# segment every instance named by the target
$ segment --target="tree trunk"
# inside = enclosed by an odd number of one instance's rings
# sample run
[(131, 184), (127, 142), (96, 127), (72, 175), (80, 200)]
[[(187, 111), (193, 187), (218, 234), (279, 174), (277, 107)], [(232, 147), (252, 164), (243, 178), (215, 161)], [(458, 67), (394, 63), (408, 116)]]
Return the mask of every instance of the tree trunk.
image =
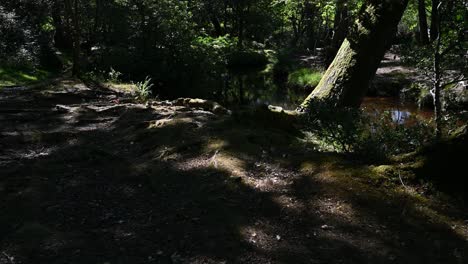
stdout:
[(211, 14), (211, 19), (210, 19), (212, 24), (214, 28), (214, 32), (217, 38), (223, 35), (223, 31), (220, 23), (217, 17), (213, 14), (212, 16)]
[(71, 49), (72, 45), (72, 43), (66, 34), (66, 30), (62, 17), (63, 6), (61, 4), (58, 0), (56, 0), (53, 5), (51, 13), (55, 28), (55, 32), (54, 37), (55, 47), (59, 49)]
[(336, 0), (336, 6), (334, 24), (334, 31), (330, 49), (327, 55), (327, 63), (331, 63), (333, 59), (336, 55), (348, 32), (349, 24), (349, 16), (348, 7), (345, 0)]
[[(439, 30), (435, 40), (436, 42), (434, 53), (434, 64), (433, 68), (434, 74), (433, 89), (431, 92), (433, 96), (434, 104), (434, 110), (436, 127), (435, 130), (436, 140), (440, 140), (442, 136), (442, 114), (441, 91), (441, 50), (440, 52), (441, 46), (441, 41), (440, 32)], [(435, 16), (439, 17), (439, 11), (436, 7), (436, 9), (432, 11)], [(440, 25), (439, 20), (437, 20), (439, 24), (437, 26), (439, 29)]]
[(395, 33), (399, 22), (407, 5), (408, 0), (390, 0), (386, 1), (376, 0), (367, 0), (362, 7), (357, 18), (348, 35), (342, 44), (335, 58), (329, 67), (318, 85), (314, 90), (304, 101), (299, 108), (306, 111), (311, 105), (314, 100), (323, 100), (331, 103), (336, 106), (341, 107), (347, 106), (354, 107), (359, 107), (366, 92), (370, 81), (373, 77), (384, 54), (391, 44), (392, 37)]
[(306, 45), (307, 47), (315, 52), (315, 46), (316, 39), (314, 27), (315, 26), (314, 22), (315, 14), (315, 10), (316, 8), (314, 4), (309, 1), (305, 1), (304, 5), (304, 9), (305, 25), (305, 31), (307, 40)]
[(428, 29), (427, 18), (425, 0), (418, 0), (418, 6), (419, 26), (419, 41), (424, 45), (430, 44), (429, 43)]
[[(81, 31), (79, 17), (79, 0), (67, 0), (65, 2), (68, 15), (70, 16), (72, 21), (71, 23), (72, 33), (73, 49), (72, 54), (73, 60), (72, 75), (77, 77), (80, 73), (81, 69), (80, 64), (81, 56), (80, 42), (81, 44)], [(73, 1), (73, 5), (72, 2)]]
[(437, 8), (440, 2), (439, 0), (432, 0), (431, 22), (430, 36), (431, 40), (431, 41), (435, 41), (437, 39), (439, 32), (439, 16), (437, 10)]

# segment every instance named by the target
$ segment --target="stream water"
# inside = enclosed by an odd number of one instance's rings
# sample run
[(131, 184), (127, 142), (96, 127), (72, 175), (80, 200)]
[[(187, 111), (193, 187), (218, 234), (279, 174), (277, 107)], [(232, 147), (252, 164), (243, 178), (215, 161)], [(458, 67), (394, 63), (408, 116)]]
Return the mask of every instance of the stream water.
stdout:
[(415, 103), (402, 101), (400, 98), (390, 97), (365, 97), (361, 107), (365, 112), (370, 113), (380, 114), (386, 111), (389, 111), (394, 122), (399, 124), (404, 123), (408, 120), (413, 117), (420, 118), (425, 120), (429, 120), (433, 117), (434, 113), (431, 109), (420, 109)]
[[(294, 88), (279, 87), (273, 84), (253, 85), (251, 87), (247, 81), (243, 86), (242, 94), (242, 102), (252, 105), (265, 104), (279, 106), (286, 110), (294, 110), (304, 99), (310, 91)], [(416, 118), (420, 119), (429, 120), (433, 117), (433, 110), (428, 108), (420, 109), (416, 103), (403, 100), (397, 97), (365, 97), (360, 108), (366, 113), (376, 115), (380, 115), (385, 112), (389, 112), (394, 122), (402, 124), (409, 120)], [(240, 92), (233, 89), (226, 103), (228, 104), (235, 105), (239, 104), (239, 96)]]

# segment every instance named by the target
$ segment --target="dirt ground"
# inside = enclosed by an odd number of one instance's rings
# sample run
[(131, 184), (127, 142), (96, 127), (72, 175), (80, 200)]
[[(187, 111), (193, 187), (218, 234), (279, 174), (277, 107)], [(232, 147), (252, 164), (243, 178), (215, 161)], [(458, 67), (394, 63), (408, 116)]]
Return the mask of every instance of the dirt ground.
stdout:
[(133, 103), (124, 94), (89, 86), (72, 79), (63, 79), (47, 88), (23, 89), (4, 89), (0, 91), (0, 264), (25, 263), (96, 263), (103, 264), (140, 263), (468, 263), (468, 213), (464, 204), (458, 204), (443, 195), (425, 193), (416, 186), (382, 175), (381, 167), (360, 164), (338, 154), (318, 152), (295, 132), (275, 129), (258, 120), (250, 120), (235, 112), (231, 114), (204, 106), (188, 107), (171, 102)]

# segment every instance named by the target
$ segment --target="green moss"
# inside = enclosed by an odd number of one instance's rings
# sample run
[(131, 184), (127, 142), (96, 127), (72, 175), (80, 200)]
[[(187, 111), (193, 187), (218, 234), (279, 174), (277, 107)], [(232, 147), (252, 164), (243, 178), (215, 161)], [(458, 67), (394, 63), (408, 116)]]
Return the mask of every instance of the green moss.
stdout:
[(24, 85), (29, 84), (47, 79), (51, 76), (51, 72), (45, 71), (47, 70), (27, 68), (3, 67), (0, 67), (0, 87), (7, 86), (20, 85)]
[[(337, 55), (332, 63), (324, 74), (317, 86), (314, 90), (304, 101), (301, 105), (301, 108), (306, 109), (312, 106), (312, 102), (315, 99), (329, 99), (333, 98), (334, 94), (338, 94), (341, 93), (337, 90), (343, 89), (342, 81), (348, 79), (349, 69), (354, 67), (356, 63), (356, 51), (352, 49), (351, 45), (348, 39), (345, 39), (339, 50)], [(341, 87), (338, 89), (333, 89), (337, 85)]]

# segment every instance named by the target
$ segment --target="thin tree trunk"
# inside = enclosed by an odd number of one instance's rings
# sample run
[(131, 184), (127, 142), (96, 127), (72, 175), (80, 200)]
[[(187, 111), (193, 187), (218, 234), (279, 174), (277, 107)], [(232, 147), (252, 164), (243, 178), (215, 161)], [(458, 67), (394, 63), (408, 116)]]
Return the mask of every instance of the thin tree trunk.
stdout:
[(241, 75), (239, 75), (238, 77), (239, 87), (238, 85), (239, 91), (239, 103), (241, 106), (244, 102), (244, 77)]
[(419, 26), (419, 40), (421, 44), (425, 45), (429, 44), (428, 27), (426, 9), (425, 0), (418, 0), (418, 6)]
[(439, 32), (439, 18), (437, 10), (437, 8), (439, 5), (440, 1), (438, 0), (432, 0), (432, 4), (431, 21), (431, 26), (430, 35), (431, 41), (435, 41), (437, 39)]
[(329, 67), (318, 85), (314, 90), (304, 101), (299, 108), (301, 110), (306, 110), (311, 107), (314, 100), (323, 100), (340, 107), (344, 106), (359, 107), (366, 92), (370, 81), (373, 77), (384, 54), (391, 43), (392, 37), (395, 33), (399, 22), (407, 5), (408, 0), (389, 0), (385, 1), (375, 0), (367, 0), (363, 5), (355, 22), (348, 36), (344, 41), (335, 58)]
[(62, 11), (63, 6), (60, 3), (60, 1), (56, 0), (53, 5), (52, 10), (52, 16), (55, 27), (55, 32), (54, 37), (55, 47), (61, 49), (67, 49), (71, 48), (70, 42), (65, 33), (65, 26), (62, 17)]
[[(71, 21), (72, 27), (71, 25), (72, 31), (73, 51), (72, 50), (73, 55), (73, 59), (72, 76), (78, 76), (81, 70), (80, 65), (81, 55), (80, 57), (81, 52), (80, 47), (81, 37), (79, 17), (79, 0), (66, 0), (65, 2), (68, 15), (71, 17), (72, 23)], [(73, 1), (73, 5), (72, 2), (70, 2)]]
[(305, 24), (306, 40), (306, 44), (307, 48), (312, 49), (315, 53), (315, 47), (316, 33), (314, 29), (315, 8), (314, 4), (307, 0), (304, 4), (304, 10)]
[(211, 19), (210, 19), (214, 28), (215, 35), (218, 37), (223, 35), (223, 31), (220, 23), (217, 17), (213, 14), (212, 16), (211, 14)]
[[(433, 95), (435, 120), (436, 126), (435, 130), (436, 140), (440, 140), (442, 136), (442, 114), (441, 91), (441, 64), (440, 66), (441, 54), (440, 50), (441, 44), (441, 39), (440, 32), (439, 30), (436, 39), (436, 44), (434, 52), (434, 68), (433, 66), (434, 76), (433, 91), (431, 91), (432, 95)], [(433, 11), (433, 15), (439, 17), (439, 13), (437, 8)], [(440, 22), (438, 22), (439, 24), (437, 27), (441, 27), (440, 26)], [(436, 20), (441, 21), (439, 19)]]

